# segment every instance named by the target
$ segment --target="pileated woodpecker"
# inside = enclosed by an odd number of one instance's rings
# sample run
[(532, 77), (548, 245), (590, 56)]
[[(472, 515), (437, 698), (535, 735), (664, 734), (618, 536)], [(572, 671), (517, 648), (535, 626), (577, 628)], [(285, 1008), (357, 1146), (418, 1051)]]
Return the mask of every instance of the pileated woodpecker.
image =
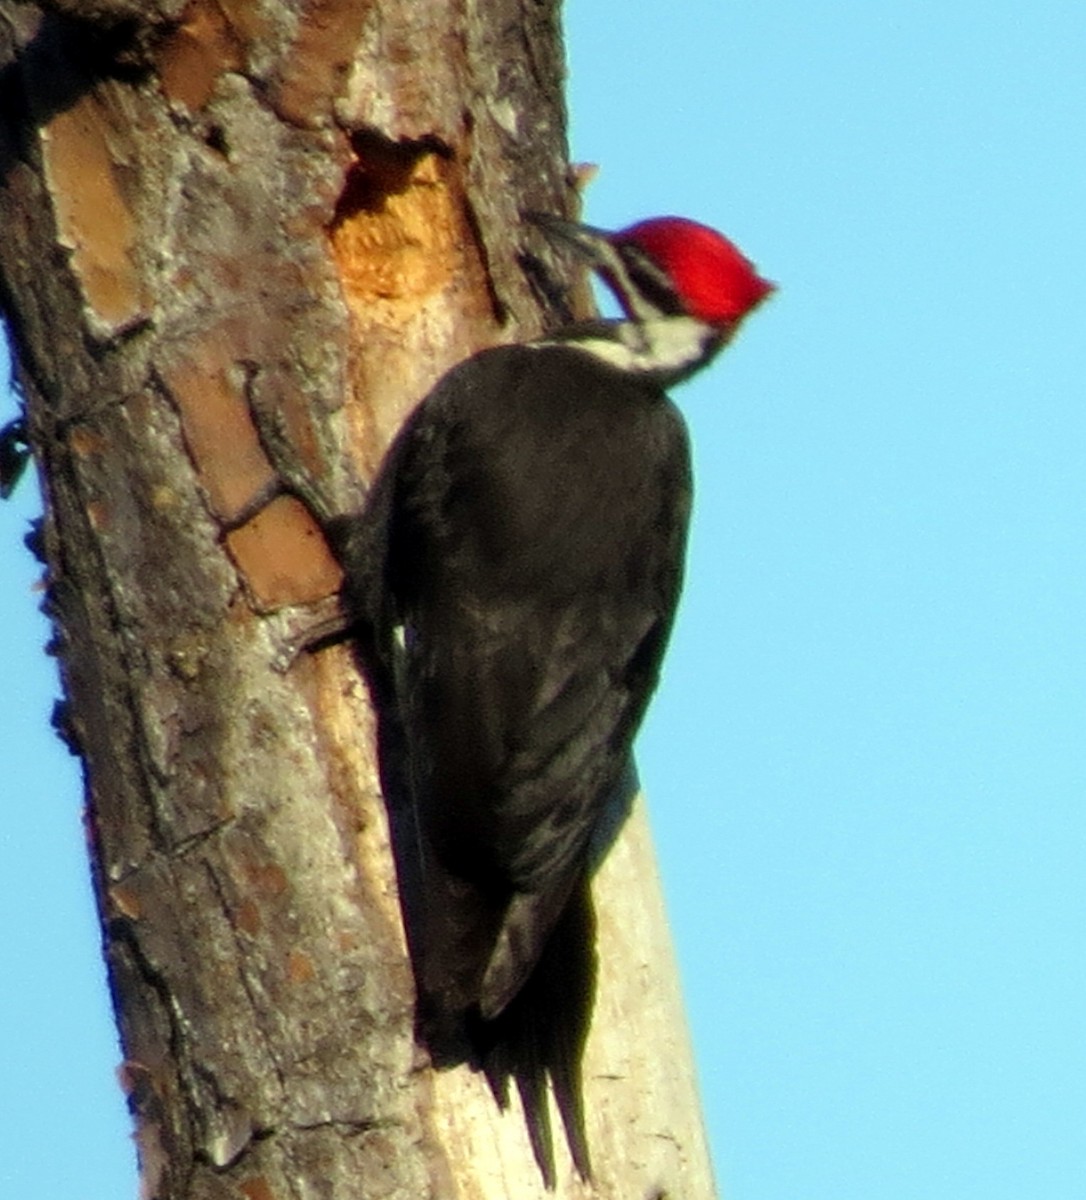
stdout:
[(589, 1176), (580, 1091), (580, 1060), (594, 993), (594, 934), (587, 878), (620, 823), (633, 789), (631, 746), (656, 681), (680, 591), (691, 489), (687, 438), (682, 418), (663, 391), (708, 363), (773, 288), (723, 235), (689, 220), (664, 216), (612, 234), (549, 216), (531, 217), (547, 235), (579, 252), (615, 294), (626, 317), (577, 325), (532, 342), (487, 349), (449, 371), (414, 411), (392, 446), (370, 496), (362, 541), (348, 571), (348, 602), (367, 628), (362, 649), (379, 711), (382, 769), (418, 994), (419, 1031), (438, 1063), (468, 1060), (485, 1071), (503, 1107), (510, 1077), (520, 1090), (536, 1158), (549, 1186), (555, 1179), (545, 1088), (550, 1079), (576, 1167)]

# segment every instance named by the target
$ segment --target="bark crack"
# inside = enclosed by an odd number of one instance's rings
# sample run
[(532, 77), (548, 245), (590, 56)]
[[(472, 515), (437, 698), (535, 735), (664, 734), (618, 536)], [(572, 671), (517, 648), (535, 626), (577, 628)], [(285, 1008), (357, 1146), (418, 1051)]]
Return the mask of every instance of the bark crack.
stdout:
[(238, 968), (238, 976), (254, 1017), (254, 1025), (264, 1045), (266, 1056), (274, 1071), (278, 1088), (280, 1105), (288, 1091), (287, 1077), (273, 1042), (259, 1017), (263, 1011), (263, 1006), (253, 986), (245, 966), (248, 959), (248, 949), (241, 941), (230, 904), (223, 884), (212, 864), (205, 860), (203, 865), (226, 926), (229, 930), (235, 951)]

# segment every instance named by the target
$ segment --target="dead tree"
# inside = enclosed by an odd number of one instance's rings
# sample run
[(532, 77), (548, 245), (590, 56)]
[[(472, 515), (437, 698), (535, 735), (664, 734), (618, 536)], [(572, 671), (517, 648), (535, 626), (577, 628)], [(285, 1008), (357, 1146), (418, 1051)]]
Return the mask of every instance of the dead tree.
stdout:
[[(485, 345), (534, 335), (554, 318), (554, 297), (538, 280), (561, 271), (518, 213), (570, 209), (556, 0), (447, 5), (435, 0), (37, 0), (0, 0), (0, 296), (25, 401), (25, 435), (40, 472), (46, 503), (41, 541), (66, 701), (65, 735), (83, 760), (95, 882), (146, 1196), (167, 1200), (303, 1197), (530, 1197), (543, 1191), (518, 1114), (501, 1114), (476, 1073), (432, 1070), (413, 1041), (411, 980), (374, 761), (368, 696), (348, 649), (336, 647), (281, 668), (281, 644), (337, 594), (341, 571), (310, 509), (286, 490), (254, 510), (277, 476), (273, 444), (286, 445), (342, 512), (354, 511), (399, 420), (449, 365)], [(602, 975), (584, 1068), (596, 1181), (591, 1188), (560, 1162), (559, 1195), (711, 1197), (712, 1187), (672, 962), (644, 822), (637, 814), (597, 879)]]

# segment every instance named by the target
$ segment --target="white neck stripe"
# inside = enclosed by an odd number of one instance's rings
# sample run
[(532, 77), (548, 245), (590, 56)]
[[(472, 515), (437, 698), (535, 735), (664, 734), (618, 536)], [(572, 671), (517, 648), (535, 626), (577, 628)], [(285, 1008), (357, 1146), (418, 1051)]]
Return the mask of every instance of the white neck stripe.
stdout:
[(665, 386), (678, 382), (708, 362), (725, 342), (718, 329), (689, 316), (655, 317), (644, 322), (618, 321), (608, 324), (607, 331), (595, 336), (547, 339), (532, 343), (536, 347), (567, 347), (589, 355), (624, 373), (650, 377)]

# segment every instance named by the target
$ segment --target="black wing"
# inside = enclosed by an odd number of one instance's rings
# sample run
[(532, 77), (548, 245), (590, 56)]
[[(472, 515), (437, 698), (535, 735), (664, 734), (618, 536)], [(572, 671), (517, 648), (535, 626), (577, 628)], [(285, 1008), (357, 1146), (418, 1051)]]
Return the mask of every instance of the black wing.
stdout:
[(585, 862), (591, 838), (628, 767), (631, 743), (655, 682), (679, 592), (690, 492), (687, 442), (681, 419), (660, 390), (626, 378), (579, 351), (510, 346), (479, 355), (448, 375), (411, 419), (390, 464), (396, 474), (388, 534), (387, 581), (397, 627), (401, 706), (406, 713), (420, 830), (445, 868), (508, 904), (477, 998), (485, 1016), (503, 1009), (530, 969)]
[[(613, 823), (607, 810), (629, 793), (631, 744), (657, 678), (680, 587), (690, 495), (688, 447), (682, 420), (659, 388), (623, 376), (578, 350), (521, 346), (486, 351), (449, 373), (411, 417), (386, 460), (371, 501), (367, 607), (377, 630), (377, 658), (395, 712), (397, 768), (383, 767), (386, 784), (407, 792), (418, 896), (406, 904), (420, 1003), (441, 1026), (473, 1010), (485, 1023), (499, 1017), (521, 991), (573, 896), (578, 906), (598, 831)], [(504, 1055), (525, 1091), (515, 1059), (564, 1057), (536, 1048)], [(586, 919), (567, 917), (564, 924), (586, 926)]]

